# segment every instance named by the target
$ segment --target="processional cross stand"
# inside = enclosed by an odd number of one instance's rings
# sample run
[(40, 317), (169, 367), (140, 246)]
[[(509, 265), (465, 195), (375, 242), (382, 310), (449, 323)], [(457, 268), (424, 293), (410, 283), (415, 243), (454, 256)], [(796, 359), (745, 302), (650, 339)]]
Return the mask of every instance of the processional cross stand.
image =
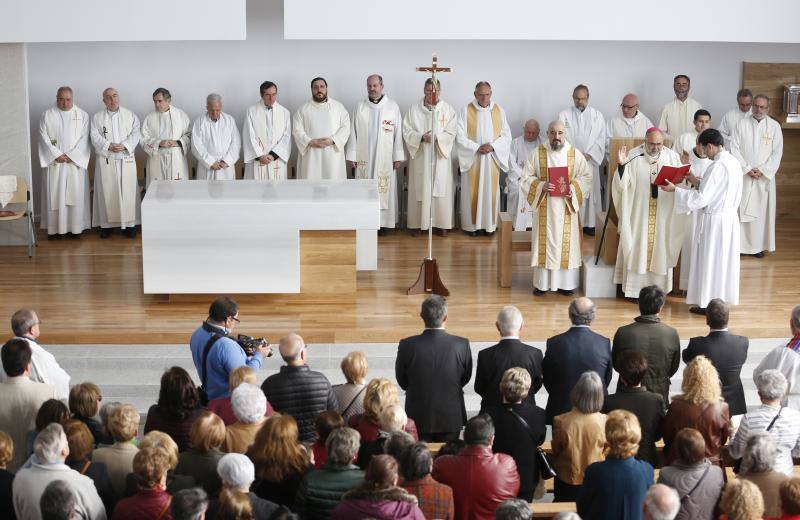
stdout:
[[(442, 296), (449, 296), (449, 291), (442, 282), (439, 272), (437, 261), (433, 258), (432, 219), (433, 194), (436, 169), (436, 112), (435, 107), (431, 111), (431, 128), (430, 132), (431, 138), (430, 144), (431, 158), (430, 190), (429, 198), (428, 256), (424, 259), (416, 282), (407, 290), (407, 294), (436, 294)], [(451, 67), (438, 67), (437, 62), (437, 57), (434, 52), (431, 66), (416, 67), (416, 72), (430, 72), (433, 88), (437, 89), (436, 72), (453, 72)]]

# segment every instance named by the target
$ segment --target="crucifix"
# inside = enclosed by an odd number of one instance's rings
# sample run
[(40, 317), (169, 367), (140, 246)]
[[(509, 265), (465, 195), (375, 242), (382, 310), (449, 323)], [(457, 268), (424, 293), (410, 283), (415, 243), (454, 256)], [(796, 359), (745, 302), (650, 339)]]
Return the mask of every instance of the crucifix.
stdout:
[[(433, 197), (436, 168), (436, 127), (437, 123), (435, 105), (431, 110), (431, 124), (429, 148), (431, 159), (429, 204), (428, 251), (428, 256), (424, 259), (416, 282), (407, 290), (407, 294), (419, 294), (423, 293), (436, 294), (443, 296), (449, 296), (449, 291), (443, 283), (440, 277), (437, 263), (432, 254), (432, 247), (433, 243), (432, 234), (433, 228), (432, 215)], [(437, 55), (434, 53), (432, 57), (432, 64), (429, 66), (417, 67), (415, 71), (430, 73), (431, 82), (435, 95), (439, 89), (438, 82), (436, 78), (436, 72), (452, 72), (452, 67), (438, 67)], [(443, 127), (447, 120), (442, 113), (441, 123)]]

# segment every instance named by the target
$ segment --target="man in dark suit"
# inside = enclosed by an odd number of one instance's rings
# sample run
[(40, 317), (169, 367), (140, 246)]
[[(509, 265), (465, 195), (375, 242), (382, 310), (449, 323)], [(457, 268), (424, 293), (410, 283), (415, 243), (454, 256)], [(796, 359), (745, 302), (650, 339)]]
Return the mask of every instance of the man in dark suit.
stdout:
[(742, 367), (746, 361), (749, 343), (748, 338), (728, 333), (729, 305), (720, 299), (712, 299), (706, 307), (706, 321), (710, 329), (709, 335), (702, 337), (695, 337), (690, 339), (688, 347), (683, 351), (682, 358), (688, 364), (695, 356), (702, 355), (708, 358), (717, 370), (722, 387), (722, 395), (728, 404), (731, 415), (741, 415), (747, 412), (744, 393), (740, 375)]
[(447, 303), (441, 296), (434, 295), (426, 298), (422, 305), (421, 316), (425, 324), (425, 329), (422, 334), (401, 340), (398, 349), (395, 368), (397, 382), (406, 393), (405, 408), (407, 415), (415, 421), (421, 439), (430, 442), (444, 442), (458, 438), (461, 429), (467, 420), (463, 392), (463, 387), (471, 380), (472, 358), (468, 339), (448, 334), (445, 330), (447, 315)]
[(568, 412), (571, 408), (570, 394), (575, 384), (585, 371), (595, 371), (604, 383), (604, 393), (610, 383), (613, 372), (609, 339), (594, 332), (589, 328), (595, 316), (595, 305), (589, 298), (581, 297), (572, 301), (569, 306), (569, 315), (572, 326), (568, 331), (548, 339), (543, 362), (543, 382), (548, 394), (548, 401), (546, 406), (547, 422), (551, 425), (555, 416)]
[(482, 397), (481, 406), (481, 414), (490, 406), (502, 404), (502, 397), (500, 389), (500, 382), (507, 369), (518, 367), (527, 370), (531, 378), (531, 385), (530, 390), (523, 402), (532, 406), (536, 404), (534, 394), (542, 387), (542, 353), (539, 349), (522, 343), (519, 338), (520, 332), (524, 324), (521, 312), (515, 306), (505, 306), (497, 316), (496, 326), (501, 336), (500, 343), (482, 350), (478, 354), (477, 366), (474, 389)]

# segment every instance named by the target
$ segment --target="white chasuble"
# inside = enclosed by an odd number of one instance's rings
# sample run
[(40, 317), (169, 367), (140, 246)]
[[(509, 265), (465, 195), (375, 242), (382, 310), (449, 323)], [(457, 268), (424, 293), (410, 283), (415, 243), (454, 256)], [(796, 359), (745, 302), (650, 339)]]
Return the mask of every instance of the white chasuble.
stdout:
[[(500, 171), (507, 171), (510, 157), (511, 134), (504, 111), (500, 106), (492, 102), (488, 107), (481, 107), (476, 101), (472, 101), (461, 112), (458, 119), (457, 140), (457, 148), (459, 167), (461, 174), (460, 216), (462, 230), (470, 232), (480, 230), (495, 232), (500, 197), (499, 186)], [(477, 150), (483, 144), (491, 144), (494, 150), (486, 154), (479, 154)]]
[(664, 106), (659, 120), (658, 127), (666, 133), (665, 138), (672, 142), (683, 134), (694, 128), (694, 115), (696, 111), (702, 108), (702, 105), (694, 99), (687, 97), (686, 101), (681, 101), (676, 98)]
[[(92, 121), (91, 136), (96, 155), (95, 166), (95, 180), (93, 225), (105, 228), (114, 227), (133, 227), (140, 222), (140, 196), (134, 152), (140, 138), (140, 122), (133, 112), (120, 106), (116, 112), (110, 112), (105, 108), (94, 115)], [(113, 143), (122, 144), (126, 149), (121, 152), (111, 152), (108, 147)]]
[[(584, 201), (584, 192), (591, 189), (592, 175), (585, 157), (568, 142), (557, 152), (547, 143), (541, 145), (530, 153), (525, 163), (520, 184), (521, 193), (533, 209), (532, 230), (532, 265), (534, 269), (534, 287), (543, 291), (560, 289), (573, 290), (578, 286), (581, 261), (581, 232), (580, 209)], [(548, 168), (567, 167), (570, 184), (570, 193), (567, 197), (551, 196), (545, 187), (549, 181)]]
[(679, 213), (698, 212), (690, 264), (690, 274), (686, 302), (705, 308), (712, 298), (720, 298), (732, 305), (737, 305), (739, 300), (740, 254), (740, 233), (737, 213), (742, 193), (742, 177), (739, 162), (728, 152), (723, 150), (714, 159), (704, 173), (698, 189), (675, 189), (675, 211)]
[(614, 138), (627, 139), (645, 138), (646, 132), (655, 125), (639, 110), (633, 118), (627, 118), (623, 115), (619, 115), (608, 121), (607, 130), (607, 138), (606, 147), (609, 148), (609, 141)]
[(674, 194), (662, 191), (652, 185), (662, 165), (680, 166), (680, 159), (675, 152), (664, 147), (655, 158), (644, 153), (644, 144), (629, 151), (629, 161), (624, 168), (622, 176), (613, 171), (612, 196), (618, 214), (620, 239), (613, 283), (620, 284), (626, 297), (638, 298), (640, 289), (648, 285), (658, 285), (668, 294), (672, 289), (672, 272), (678, 260), (688, 217), (674, 213)]
[[(288, 163), (291, 152), (291, 119), (289, 110), (276, 102), (272, 107), (266, 107), (262, 101), (248, 108), (243, 125), (242, 136), (245, 167), (244, 179), (275, 180), (286, 180), (288, 176)], [(261, 164), (259, 158), (266, 155), (272, 156), (273, 160), (267, 164)]]
[(507, 211), (512, 220), (514, 230), (524, 230), (532, 227), (532, 209), (525, 196), (521, 192), (520, 181), (522, 177), (523, 168), (531, 152), (542, 144), (542, 138), (538, 137), (533, 141), (526, 141), (523, 135), (513, 139), (510, 149), (510, 156), (506, 187), (507, 201)]
[(750, 116), (752, 112), (750, 110), (743, 112), (737, 107), (726, 112), (722, 119), (718, 128), (724, 139), (724, 145), (728, 151), (731, 149), (731, 143), (733, 134), (739, 122), (746, 117)]
[[(227, 113), (220, 113), (219, 118), (215, 122), (206, 114), (196, 119), (193, 125), (191, 144), (193, 154), (197, 161), (197, 180), (235, 180), (235, 164), (238, 160), (241, 149), (241, 139), (234, 118)], [(217, 161), (223, 161), (229, 166), (213, 171), (210, 166)]]
[[(350, 134), (350, 118), (348, 113), (340, 102), (329, 98), (326, 102), (318, 103), (312, 100), (304, 104), (293, 116), (293, 125), (292, 133), (298, 149), (298, 161), (297, 178), (318, 180), (322, 179), (345, 180), (347, 176), (345, 160), (345, 146)], [(319, 138), (329, 138), (333, 141), (332, 145), (322, 148), (309, 147), (310, 140)]]
[[(69, 233), (78, 234), (91, 227), (89, 184), (87, 169), (91, 151), (89, 141), (89, 131), (90, 123), (88, 114), (76, 106), (69, 110), (63, 111), (54, 106), (44, 112), (40, 120), (39, 129), (38, 152), (40, 165), (43, 169), (41, 227), (48, 230), (48, 234), (62, 234)], [(65, 153), (72, 162), (59, 163), (54, 161)]]
[[(148, 156), (147, 167), (147, 186), (154, 180), (189, 180), (189, 173), (187, 157), (190, 149), (191, 122), (185, 112), (172, 105), (167, 112), (151, 112), (145, 119), (142, 128), (142, 148)], [(180, 146), (161, 148), (159, 143), (163, 140), (173, 140), (178, 142)]]
[[(452, 106), (442, 100), (432, 107), (425, 105), (424, 99), (411, 107), (403, 120), (403, 137), (409, 152), (408, 175), (408, 191), (407, 228), (428, 230), (431, 216), (433, 228), (448, 229), (453, 228), (454, 198), (454, 177), (452, 163), (452, 151), (457, 132), (457, 120), (456, 113)], [(423, 140), (424, 135), (431, 130), (431, 116), (436, 117), (436, 132), (433, 143), (428, 143)], [(431, 176), (433, 176), (433, 189), (431, 206)]]
[(346, 160), (356, 162), (355, 178), (360, 179), (377, 179), (380, 204), (380, 226), (386, 228), (394, 228), (398, 219), (397, 202), (397, 181), (393, 165), (393, 161), (403, 161), (405, 157), (402, 138), (402, 117), (398, 104), (385, 95), (375, 104), (368, 100), (360, 102), (352, 116), (351, 133), (346, 146)]
[[(680, 270), (679, 289), (684, 291), (688, 290), (691, 267), (692, 250), (693, 250), (698, 222), (698, 211), (691, 211), (689, 220), (687, 218), (686, 229), (681, 248), (680, 259), (681, 265)], [(689, 153), (691, 172), (702, 182), (705, 172), (712, 163), (710, 159), (698, 156), (696, 150), (692, 149)]]
[(598, 212), (602, 212), (602, 184), (600, 177), (599, 168), (605, 157), (606, 135), (606, 123), (602, 114), (592, 107), (587, 107), (582, 111), (574, 106), (559, 113), (558, 120), (565, 125), (566, 140), (576, 148), (581, 153), (589, 156), (587, 162), (592, 174), (592, 181), (590, 190), (583, 193), (587, 200), (582, 207), (582, 226), (592, 228), (596, 227), (596, 216)]
[[(769, 116), (765, 116), (760, 122), (753, 117), (749, 116), (742, 119), (737, 125), (733, 135), (731, 153), (740, 163), (744, 176), (743, 181), (741, 205), (739, 211), (741, 226), (741, 253), (746, 254), (754, 254), (764, 251), (775, 251), (775, 229), (776, 207), (775, 176), (780, 165), (783, 149), (783, 138), (780, 124)], [(745, 174), (756, 167), (764, 175), (756, 180)]]

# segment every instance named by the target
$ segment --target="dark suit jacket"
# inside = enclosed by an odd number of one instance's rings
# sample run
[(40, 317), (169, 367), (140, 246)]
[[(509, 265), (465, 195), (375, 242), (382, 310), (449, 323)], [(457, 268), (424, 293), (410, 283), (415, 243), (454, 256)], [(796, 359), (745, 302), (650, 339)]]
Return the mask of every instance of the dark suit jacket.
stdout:
[(572, 407), (570, 397), (571, 390), (584, 372), (591, 370), (597, 372), (606, 387), (610, 384), (613, 373), (610, 343), (609, 339), (596, 333), (587, 327), (573, 327), (563, 333), (548, 339), (543, 362), (543, 382), (548, 394), (546, 409), (548, 424), (552, 424), (553, 417), (569, 411)]
[(704, 337), (695, 337), (690, 339), (688, 347), (684, 350), (682, 355), (684, 362), (689, 363), (695, 356), (702, 355), (709, 359), (718, 372), (722, 387), (722, 394), (729, 406), (730, 415), (738, 415), (747, 413), (744, 393), (740, 375), (742, 367), (746, 361), (749, 343), (748, 338), (731, 334), (726, 331), (715, 331)]
[(458, 432), (466, 422), (466, 412), (462, 388), (471, 380), (472, 366), (472, 358), (468, 339), (452, 335), (441, 329), (426, 329), (422, 334), (400, 340), (395, 368), (397, 382), (406, 393), (405, 408), (407, 415), (415, 421), (420, 434)]
[(660, 431), (662, 420), (666, 412), (666, 407), (661, 395), (648, 391), (643, 387), (632, 388), (619, 384), (616, 393), (608, 396), (604, 404), (603, 413), (619, 409), (626, 410), (634, 414), (639, 421), (641, 429), (641, 440), (637, 457), (655, 466), (658, 461), (655, 443), (661, 436)]
[(477, 367), (474, 386), (475, 392), (482, 396), (481, 411), (485, 411), (489, 406), (502, 404), (502, 396), (499, 389), (500, 382), (505, 371), (511, 368), (518, 367), (526, 369), (530, 373), (532, 382), (530, 391), (524, 402), (532, 406), (536, 404), (534, 394), (542, 387), (542, 352), (537, 348), (524, 344), (518, 339), (503, 339), (497, 344), (482, 350), (478, 353)]

